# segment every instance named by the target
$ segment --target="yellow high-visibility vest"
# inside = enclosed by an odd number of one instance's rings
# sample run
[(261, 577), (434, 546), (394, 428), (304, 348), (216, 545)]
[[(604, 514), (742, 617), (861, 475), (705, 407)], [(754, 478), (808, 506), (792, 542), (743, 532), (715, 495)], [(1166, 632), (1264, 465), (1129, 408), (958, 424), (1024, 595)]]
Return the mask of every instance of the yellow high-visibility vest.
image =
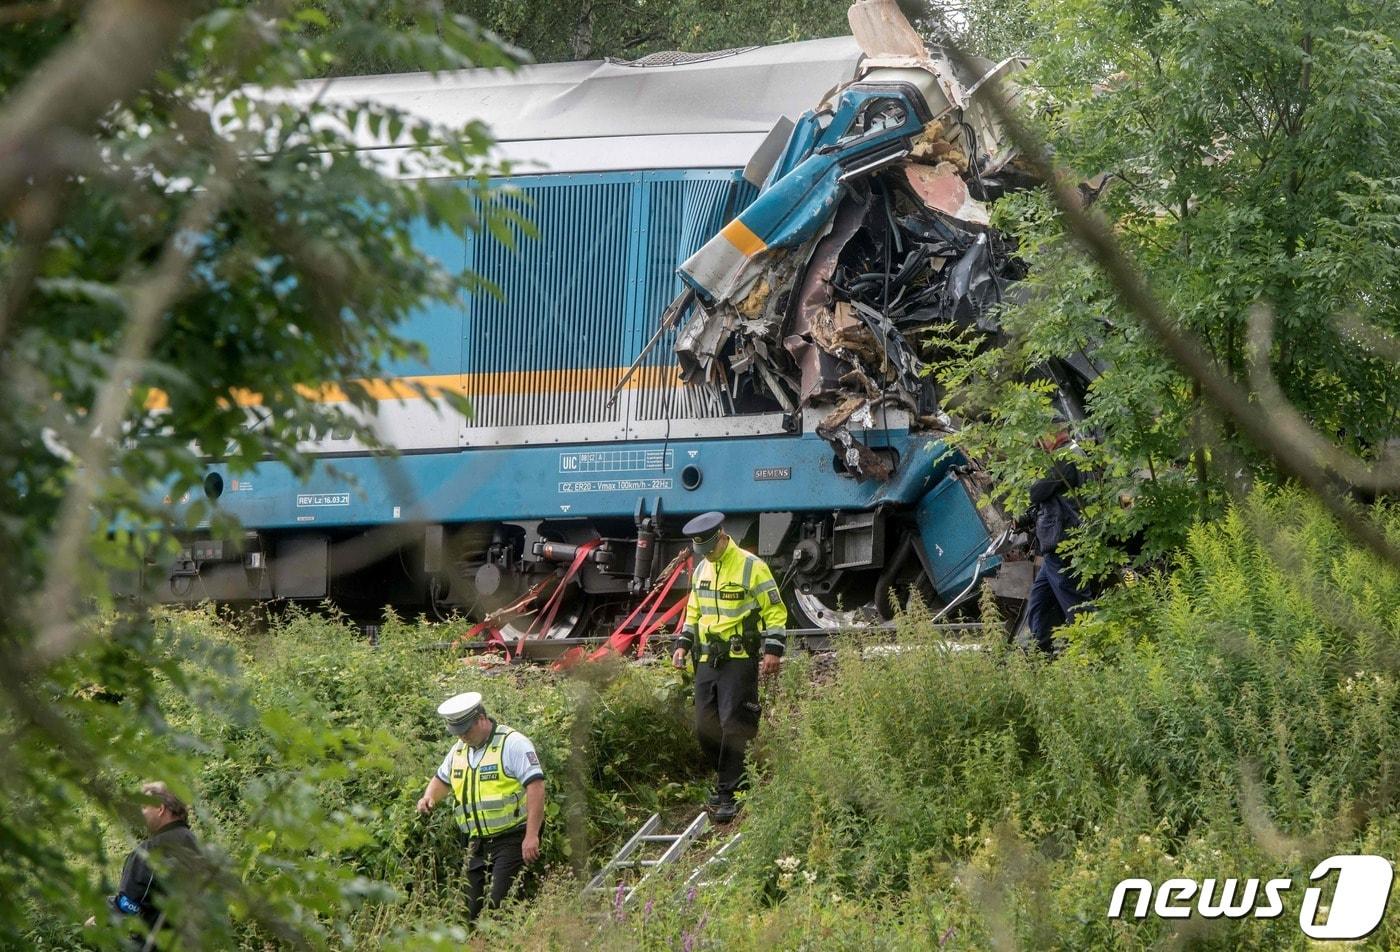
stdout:
[(777, 653), (782, 653), (786, 633), (787, 613), (776, 581), (766, 563), (758, 557), (744, 550), (730, 540), (716, 561), (700, 560), (693, 571), (683, 634), (695, 639), (701, 660), (707, 659), (710, 648), (728, 641), (730, 658), (748, 658), (750, 653), (743, 645), (744, 619), (753, 614), (754, 630), (763, 632), (765, 646)]
[(468, 836), (489, 837), (517, 828), (526, 822), (524, 788), (518, 780), (505, 774), (502, 757), (505, 739), (515, 731), (503, 725), (497, 725), (477, 766), (470, 766), (468, 745), (460, 739), (453, 749), (451, 773), (451, 788), (455, 798), (454, 816), (459, 826)]

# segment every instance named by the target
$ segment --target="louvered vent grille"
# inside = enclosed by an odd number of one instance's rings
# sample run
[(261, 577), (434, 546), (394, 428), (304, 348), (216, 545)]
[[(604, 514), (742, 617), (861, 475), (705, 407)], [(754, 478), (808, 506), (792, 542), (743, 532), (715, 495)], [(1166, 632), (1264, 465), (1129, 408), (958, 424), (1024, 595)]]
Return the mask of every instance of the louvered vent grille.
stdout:
[[(646, 252), (648, 261), (644, 313), (658, 316), (645, 323), (648, 338), (654, 329), (657, 318), (683, 287), (675, 272), (675, 267), (696, 251), (753, 198), (754, 188), (741, 180), (711, 180), (654, 182), (651, 189), (651, 211)], [(640, 421), (670, 418), (703, 418), (721, 416), (725, 410), (711, 390), (679, 385), (673, 348), (680, 327), (672, 328), (646, 358), (644, 384), (637, 391), (632, 418)]]
[(536, 226), (537, 237), (516, 236), (514, 249), (488, 235), (476, 235), (468, 242), (467, 265), (502, 291), (500, 299), (482, 292), (468, 297), (464, 365), (467, 394), (475, 410), (468, 428), (508, 427), (619, 422), (625, 412), (636, 420), (720, 416), (718, 400), (675, 383), (674, 330), (652, 350), (627, 399), (609, 410), (604, 405), (614, 384), (654, 331), (664, 309), (681, 288), (673, 270), (749, 201), (754, 190), (733, 173), (638, 173), (542, 176), (509, 180), (525, 197), (506, 199)]
[(517, 234), (514, 249), (488, 236), (478, 236), (469, 244), (468, 264), (500, 288), (502, 298), (478, 293), (469, 298), (465, 367), (475, 426), (526, 426), (565, 422), (599, 422), (614, 415), (606, 409), (605, 369), (615, 366), (622, 349), (627, 310), (629, 234), (633, 226), (633, 195), (637, 182), (610, 180), (525, 186), (525, 201), (511, 200), (538, 230), (533, 239)]

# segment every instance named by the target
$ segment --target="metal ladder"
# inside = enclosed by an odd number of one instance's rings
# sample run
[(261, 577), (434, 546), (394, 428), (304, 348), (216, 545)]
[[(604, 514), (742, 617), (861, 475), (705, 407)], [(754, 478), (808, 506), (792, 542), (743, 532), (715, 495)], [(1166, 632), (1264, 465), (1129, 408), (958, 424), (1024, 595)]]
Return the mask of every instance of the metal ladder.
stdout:
[[(656, 832), (661, 822), (660, 814), (653, 814), (623, 846), (618, 852), (589, 882), (582, 891), (584, 896), (604, 894), (613, 895), (618, 888), (623, 890), (623, 904), (629, 902), (636, 891), (657, 869), (673, 862), (680, 857), (693, 842), (705, 834), (709, 825), (708, 813), (701, 811), (680, 834), (661, 834)], [(633, 869), (645, 870), (640, 879), (629, 886), (620, 881), (618, 874)], [(640, 852), (649, 844), (662, 844), (666, 847), (656, 858), (642, 858)]]
[[(729, 840), (702, 863), (693, 871), (686, 881), (686, 887), (695, 886), (698, 890), (710, 885), (716, 880), (710, 879), (701, 879), (702, 874), (714, 867), (716, 874), (727, 864), (730, 858), (728, 854), (740, 841), (743, 833), (734, 833)], [(718, 882), (725, 883), (734, 876), (732, 871)]]

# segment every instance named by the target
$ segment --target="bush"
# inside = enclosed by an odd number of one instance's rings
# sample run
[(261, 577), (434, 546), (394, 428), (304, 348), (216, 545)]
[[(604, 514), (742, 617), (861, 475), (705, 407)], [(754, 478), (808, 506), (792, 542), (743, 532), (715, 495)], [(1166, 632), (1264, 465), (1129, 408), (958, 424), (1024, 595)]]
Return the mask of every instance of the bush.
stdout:
[[(1259, 495), (1221, 521), (1194, 528), (1173, 572), (1117, 592), (1070, 630), (1070, 649), (1054, 663), (993, 644), (978, 652), (942, 648), (917, 615), (903, 618), (896, 652), (866, 653), (859, 642), (842, 647), (835, 681), (814, 687), (801, 662), (790, 664), (760, 741), (760, 780), (748, 803), (741, 847), (729, 886), (711, 890), (689, 916), (629, 913), (625, 945), (672, 948), (689, 942), (714, 948), (816, 947), (1145, 948), (1173, 938), (1215, 948), (1304, 947), (1296, 919), (1307, 875), (1319, 860), (1335, 853), (1400, 854), (1396, 776), (1400, 750), (1396, 640), (1400, 630), (1400, 579), (1356, 548), (1304, 496), (1285, 491)], [(1126, 877), (1293, 877), (1284, 915), (1274, 921), (1182, 920), (1108, 921), (1106, 912), (1115, 884)], [(1400, 928), (1385, 925), (1378, 942), (1400, 942)], [(1400, 522), (1391, 510), (1380, 514), (1393, 532)], [(674, 882), (655, 894), (675, 896)]]
[[(633, 828), (646, 813), (692, 797), (696, 758), (678, 674), (654, 666), (591, 666), (587, 680), (524, 667), (480, 667), (443, 648), (454, 632), (441, 626), (386, 618), (375, 647), (342, 619), (295, 610), (268, 624), (207, 610), (161, 613), (151, 648), (174, 659), (170, 678), (158, 685), (149, 704), (160, 711), (161, 729), (131, 739), (179, 758), (185, 772), (170, 782), (192, 794), (199, 836), (227, 854), (228, 865), (275, 899), (262, 913), (306, 926), (332, 944), (459, 947), (464, 918), (463, 848), (446, 805), (425, 821), (416, 814), (415, 801), (452, 742), (434, 711), (442, 699), (464, 690), (481, 690), (491, 714), (533, 738), (550, 784), (542, 862), (566, 875), (570, 866), (587, 869), (621, 831)], [(252, 911), (231, 900), (229, 942), (260, 949), (269, 936)], [(39, 910), (32, 940), (69, 945), (74, 933)], [(132, 846), (132, 832), (104, 825), (109, 855), (119, 857)], [(115, 878), (115, 870), (90, 870), (93, 877)]]
[[(737, 852), (704, 890), (686, 890), (691, 861), (654, 878), (626, 909), (580, 902), (574, 873), (596, 868), (648, 813), (692, 814), (703, 793), (682, 676), (660, 665), (587, 665), (577, 677), (517, 666), (482, 669), (441, 648), (455, 629), (388, 618), (375, 648), (338, 619), (293, 612), (253, 635), (247, 622), (204, 611), (166, 613), (146, 649), (165, 658), (151, 687), (91, 706), (117, 728), (138, 704), (152, 729), (123, 738), (183, 759), (201, 833), (271, 908), (250, 907), (235, 883), (222, 893), (230, 944), (259, 949), (271, 938), (266, 912), (321, 933), (326, 944), (394, 948), (522, 947), (675, 948), (1139, 948), (1184, 941), (1213, 949), (1304, 947), (1295, 919), (1308, 871), (1332, 853), (1400, 854), (1398, 797), (1400, 578), (1357, 549), (1299, 493), (1261, 493), (1220, 521), (1194, 528), (1172, 571), (1113, 593), (1068, 630), (1070, 649), (1054, 663), (991, 643), (974, 652), (944, 646), (919, 612), (901, 618), (895, 647), (847, 642), (838, 653), (836, 678), (817, 678), (810, 660), (794, 655), (768, 698)], [(417, 794), (449, 745), (433, 710), (444, 696), (481, 689), (493, 714), (535, 739), (549, 778), (551, 801), (544, 845), (547, 872), (537, 901), (487, 915), (474, 938), (464, 931), (462, 851), (446, 808), (424, 822), (413, 812)], [(1284, 916), (1274, 921), (1107, 920), (1114, 885), (1128, 878), (1293, 878)], [(73, 927), (37, 911), (34, 947), (72, 946)], [(131, 840), (93, 817), (81, 818), (117, 857)], [(1400, 943), (1400, 929), (1383, 923), (1379, 943)], [(1400, 526), (1395, 510), (1377, 511), (1392, 533)]]

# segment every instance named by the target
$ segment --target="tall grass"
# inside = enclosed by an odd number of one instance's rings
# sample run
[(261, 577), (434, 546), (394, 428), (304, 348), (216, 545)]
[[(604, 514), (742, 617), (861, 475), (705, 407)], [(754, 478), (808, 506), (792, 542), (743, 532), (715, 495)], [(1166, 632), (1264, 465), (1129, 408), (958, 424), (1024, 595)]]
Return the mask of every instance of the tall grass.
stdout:
[[(625, 909), (579, 901), (576, 874), (597, 866), (654, 809), (680, 816), (703, 796), (684, 685), (664, 665), (603, 667), (578, 678), (525, 669), (483, 671), (436, 647), (452, 630), (389, 618), (375, 648), (337, 620), (294, 612), (260, 634), (210, 612), (175, 612), (161, 624), (161, 649), (220, 661), (189, 666), (190, 686), (164, 697), (169, 731), (152, 741), (188, 747), (201, 834), (239, 858), (245, 877), (288, 876), (288, 857), (313, 854), (362, 886), (354, 902), (327, 899), (326, 943), (356, 947), (697, 949), (838, 948), (1303, 948), (1296, 918), (1307, 873), (1320, 858), (1350, 851), (1400, 857), (1400, 652), (1400, 578), (1345, 542), (1342, 533), (1299, 494), (1274, 491), (1193, 532), (1171, 572), (1114, 593), (1068, 631), (1070, 649), (1053, 663), (992, 643), (977, 651), (948, 651), (917, 612), (900, 620), (897, 651), (868, 652), (857, 640), (842, 645), (834, 678), (813, 678), (810, 661), (794, 655), (768, 695), (736, 860), (704, 890), (687, 891), (680, 873), (658, 877)], [(490, 914), (473, 936), (464, 931), (463, 854), (446, 809), (423, 822), (413, 802), (448, 745), (433, 710), (444, 696), (481, 689), (494, 714), (533, 737), (548, 773), (551, 797), (542, 888), (535, 902)], [(1125, 878), (1294, 878), (1284, 917), (1274, 921), (1109, 920), (1105, 914), (1116, 882)], [(310, 829), (342, 831), (324, 841), (296, 838), (297, 817)], [(1400, 929), (1384, 923), (1378, 943), (1400, 945)], [(265, 937), (245, 927), (243, 946), (260, 949)], [(1400, 518), (1391, 510), (1379, 515), (1399, 535)], [(109, 831), (114, 852), (125, 834)]]
[[(843, 647), (835, 681), (814, 688), (800, 662), (790, 663), (760, 742), (757, 787), (747, 804), (744, 839), (731, 882), (700, 897), (692, 915), (629, 913), (625, 939), (609, 932), (606, 944), (666, 948), (698, 943), (717, 948), (1145, 948), (1182, 942), (1209, 948), (1303, 948), (1297, 917), (1308, 872), (1325, 856), (1353, 851), (1400, 857), (1399, 708), (1400, 578), (1347, 544), (1339, 530), (1297, 493), (1260, 494), (1219, 522), (1195, 528), (1172, 573), (1115, 593), (1070, 631), (1070, 650), (1053, 664), (995, 644), (980, 652), (944, 650), (916, 615), (902, 619), (899, 652), (866, 655), (858, 643)], [(1295, 885), (1278, 920), (1111, 922), (1105, 914), (1116, 882), (1128, 878), (1293, 877)], [(1400, 928), (1386, 924), (1377, 941), (1400, 943)]]
[[(459, 948), (465, 936), (464, 851), (446, 804), (425, 820), (414, 809), (422, 789), (452, 743), (434, 710), (442, 700), (460, 691), (480, 690), (492, 715), (533, 738), (546, 773), (550, 797), (542, 852), (551, 875), (568, 882), (653, 810), (667, 810), (698, 795), (697, 757), (680, 675), (660, 666), (597, 665), (584, 677), (565, 677), (536, 667), (483, 667), (443, 647), (457, 632), (452, 627), (387, 618), (372, 646), (356, 627), (330, 615), (292, 610), (270, 623), (204, 609), (168, 611), (158, 617), (151, 650), (179, 659), (173, 676), (153, 693), (160, 729), (129, 742), (179, 752), (188, 772), (170, 780), (194, 792), (194, 828), (244, 880), (260, 882), (278, 917), (316, 932), (329, 947)], [(31, 939), (36, 947), (71, 948), (82, 914), (36, 905)], [(95, 815), (81, 820), (102, 827), (113, 869), (83, 871), (112, 883), (137, 831), (112, 828)], [(221, 938), (248, 949), (267, 949), (270, 938), (252, 925), (249, 911), (232, 902), (233, 929)], [(139, 778), (112, 778), (117, 785), (132, 786)]]

